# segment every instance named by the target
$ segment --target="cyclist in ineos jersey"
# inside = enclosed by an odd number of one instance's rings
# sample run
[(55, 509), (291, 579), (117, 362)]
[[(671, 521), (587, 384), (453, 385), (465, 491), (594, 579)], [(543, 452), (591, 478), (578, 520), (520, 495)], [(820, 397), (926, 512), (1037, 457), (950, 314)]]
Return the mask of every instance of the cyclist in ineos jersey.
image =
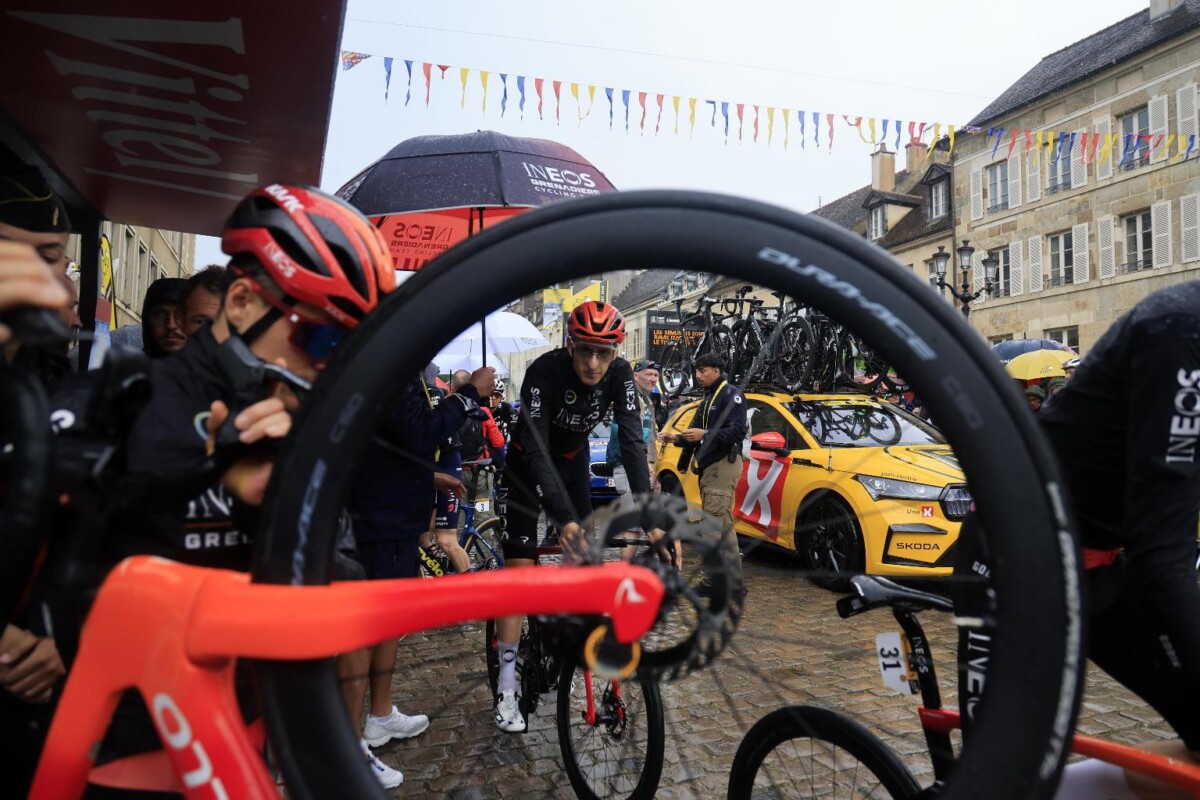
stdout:
[[(632, 493), (647, 493), (651, 488), (632, 366), (616, 352), (625, 337), (625, 319), (613, 305), (587, 300), (569, 315), (567, 346), (542, 355), (529, 366), (521, 390), (522, 412), (514, 427), (504, 477), (508, 490), (504, 550), (505, 566), (531, 566), (537, 553), (539, 508), (544, 508), (549, 521), (558, 526), (565, 542), (580, 534), (580, 522), (591, 513), (588, 434), (610, 409), (618, 426), (621, 456)], [(500, 668), (495, 707), (496, 724), (505, 732), (524, 732), (526, 725), (516, 694), (516, 671), (521, 617), (498, 619), (497, 633)]]

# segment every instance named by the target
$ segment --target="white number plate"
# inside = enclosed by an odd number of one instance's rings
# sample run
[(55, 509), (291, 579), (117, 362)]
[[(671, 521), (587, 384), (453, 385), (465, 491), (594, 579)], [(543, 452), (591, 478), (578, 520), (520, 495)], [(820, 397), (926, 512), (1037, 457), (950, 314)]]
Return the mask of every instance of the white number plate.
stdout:
[(916, 675), (910, 672), (908, 666), (909, 662), (910, 648), (907, 638), (895, 631), (877, 634), (875, 645), (884, 686), (896, 693), (903, 695), (912, 695), (917, 693)]
[(611, 487), (615, 487), (615, 479), (613, 478), (607, 478), (606, 481), (607, 486), (611, 488)]
[(474, 507), (477, 512), (486, 512), (490, 510), (491, 506), (491, 500), (480, 500), (475, 502)]

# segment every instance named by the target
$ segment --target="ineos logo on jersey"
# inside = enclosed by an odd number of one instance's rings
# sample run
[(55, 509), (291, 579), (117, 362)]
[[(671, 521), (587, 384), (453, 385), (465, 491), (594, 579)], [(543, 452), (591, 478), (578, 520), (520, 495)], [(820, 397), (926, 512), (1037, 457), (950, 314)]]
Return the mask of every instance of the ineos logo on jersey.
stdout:
[(69, 410), (65, 409), (57, 409), (50, 414), (50, 420), (52, 431), (56, 433), (66, 430), (74, 426), (76, 419), (75, 414)]
[(540, 391), (539, 387), (531, 387), (530, 392), (531, 396), (529, 404), (529, 416), (532, 418), (539, 418), (541, 415), (541, 408), (542, 404), (540, 396)]
[(1167, 463), (1194, 463), (1196, 445), (1200, 430), (1200, 370), (1187, 371), (1181, 368), (1177, 373), (1177, 382), (1179, 387), (1174, 399), (1175, 414), (1170, 419), (1169, 438), (1166, 459)]

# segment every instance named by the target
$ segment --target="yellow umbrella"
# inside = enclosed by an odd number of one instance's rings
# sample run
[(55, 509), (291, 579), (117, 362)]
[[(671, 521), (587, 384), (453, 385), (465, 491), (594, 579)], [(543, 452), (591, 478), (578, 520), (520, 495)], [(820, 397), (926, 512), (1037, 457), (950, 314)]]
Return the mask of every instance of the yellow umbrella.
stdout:
[(1061, 350), (1042, 349), (1029, 352), (1018, 356), (1006, 364), (1006, 369), (1011, 376), (1020, 380), (1037, 380), (1047, 378), (1066, 376), (1061, 364), (1075, 357), (1073, 353)]

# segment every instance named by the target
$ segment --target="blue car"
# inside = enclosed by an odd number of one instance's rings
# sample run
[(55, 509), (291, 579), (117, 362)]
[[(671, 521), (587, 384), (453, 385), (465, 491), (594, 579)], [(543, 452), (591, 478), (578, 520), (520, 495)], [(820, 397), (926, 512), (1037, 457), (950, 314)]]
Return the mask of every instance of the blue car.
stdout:
[(595, 426), (589, 437), (590, 465), (590, 496), (594, 507), (599, 507), (619, 497), (612, 474), (612, 468), (608, 466), (606, 456), (607, 448), (610, 437), (610, 429), (608, 421), (602, 421)]

